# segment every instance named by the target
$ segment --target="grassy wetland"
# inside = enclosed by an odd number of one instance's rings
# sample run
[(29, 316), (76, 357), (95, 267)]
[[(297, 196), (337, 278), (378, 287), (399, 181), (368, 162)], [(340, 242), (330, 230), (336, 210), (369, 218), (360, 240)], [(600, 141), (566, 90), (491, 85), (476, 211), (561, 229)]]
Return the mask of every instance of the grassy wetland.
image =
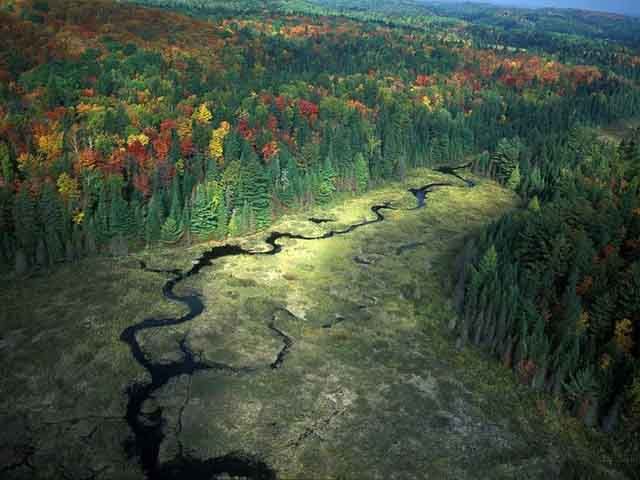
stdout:
[[(324, 240), (279, 239), (282, 251), (276, 255), (240, 255), (221, 258), (175, 285), (174, 294), (198, 296), (205, 310), (189, 322), (138, 331), (137, 340), (146, 357), (157, 365), (168, 365), (185, 356), (185, 350), (204, 365), (226, 365), (172, 377), (142, 404), (140, 416), (160, 412), (162, 437), (156, 457), (160, 465), (173, 465), (184, 459), (218, 459), (233, 454), (265, 463), (276, 478), (548, 478), (561, 477), (625, 478), (617, 473), (616, 460), (603, 439), (563, 414), (555, 400), (519, 385), (513, 373), (470, 346), (459, 348), (447, 328), (453, 318), (451, 268), (465, 238), (516, 205), (515, 195), (491, 181), (479, 179), (476, 188), (443, 187), (428, 194), (425, 209), (412, 209), (416, 201), (406, 189), (451, 178), (429, 170), (413, 171), (403, 183), (394, 183), (323, 209), (284, 217), (269, 230), (313, 237), (373, 218), (370, 206), (390, 202), (394, 209), (383, 210), (384, 220)], [(178, 317), (186, 313), (185, 305), (165, 300), (161, 289), (171, 274), (141, 270), (141, 259), (152, 269), (187, 271), (210, 245), (200, 244), (187, 248), (153, 249), (118, 259), (92, 259), (42, 275), (15, 281), (1, 290), (0, 394), (0, 469), (3, 478), (105, 478), (136, 479), (144, 476), (131, 443), (132, 432), (126, 420), (128, 386), (150, 381), (149, 373), (136, 362), (120, 336), (127, 327), (149, 318)], [(254, 252), (268, 251), (263, 232), (227, 242)], [(330, 220), (314, 224), (308, 217)]]

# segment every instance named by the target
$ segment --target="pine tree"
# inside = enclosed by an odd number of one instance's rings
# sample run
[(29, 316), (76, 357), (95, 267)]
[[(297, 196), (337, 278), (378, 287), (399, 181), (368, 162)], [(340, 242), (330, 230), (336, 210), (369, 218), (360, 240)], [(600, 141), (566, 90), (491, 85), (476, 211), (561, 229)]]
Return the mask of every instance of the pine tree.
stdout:
[(162, 216), (162, 209), (161, 202), (158, 195), (153, 195), (150, 200), (147, 207), (147, 214), (145, 220), (145, 238), (148, 245), (157, 242), (160, 238), (163, 221)]
[(241, 222), (240, 215), (237, 209), (234, 209), (231, 216), (228, 227), (228, 232), (229, 236), (234, 237), (238, 236), (241, 232), (242, 227), (241, 226)]
[(355, 159), (355, 170), (356, 192), (360, 194), (364, 192), (368, 189), (370, 176), (369, 175), (369, 167), (362, 153), (357, 153)]
[(191, 246), (192, 240), (191, 231), (190, 227), (191, 223), (191, 203), (187, 200), (182, 209), (181, 223), (187, 244)]
[(224, 195), (222, 195), (216, 209), (216, 223), (217, 221), (216, 235), (219, 239), (223, 239), (227, 237), (228, 220), (228, 216), (226, 204)]
[(10, 269), (11, 262), (14, 258), (15, 252), (15, 248), (14, 243), (12, 237), (6, 229), (3, 229), (0, 233), (0, 253), (1, 251), (0, 260), (1, 264), (0, 271), (4, 272)]
[(201, 155), (205, 152), (208, 147), (209, 139), (209, 130), (204, 124), (194, 121), (193, 124), (193, 131), (192, 136), (193, 142), (197, 150), (196, 157), (194, 160), (196, 163), (200, 163), (200, 168), (194, 168), (193, 172), (199, 179), (203, 175), (202, 168), (203, 168)]
[(246, 233), (255, 230), (255, 216), (252, 211), (249, 202), (245, 201), (242, 207), (239, 218), (240, 230), (241, 233)]
[(398, 156), (397, 162), (395, 168), (395, 175), (403, 182), (406, 177), (407, 168), (406, 159), (406, 155), (402, 154)]
[(493, 174), (499, 180), (504, 183), (508, 181), (519, 162), (519, 159), (524, 147), (520, 139), (516, 137), (517, 138), (509, 139), (503, 138), (498, 144), (496, 150), (491, 157)]
[(169, 163), (172, 165), (176, 165), (179, 161), (181, 157), (180, 139), (176, 130), (177, 129), (171, 129), (171, 139), (170, 148), (168, 156)]
[(271, 204), (269, 178), (268, 174), (264, 167), (255, 159), (250, 166), (250, 177), (252, 181), (251, 195), (249, 195), (249, 200), (252, 214), (255, 216), (255, 228), (260, 229), (269, 226), (271, 222)]
[(182, 198), (180, 190), (180, 183), (177, 177), (174, 177), (171, 188), (171, 198), (169, 212), (169, 216), (173, 218), (179, 222), (182, 216)]
[(45, 101), (49, 111), (63, 104), (64, 100), (64, 91), (60, 87), (54, 74), (50, 73), (47, 84), (45, 95)]
[(46, 245), (43, 239), (39, 238), (37, 241), (35, 258), (36, 260), (36, 264), (40, 267), (44, 267), (49, 264), (49, 262)]
[(520, 185), (521, 180), (520, 169), (518, 165), (516, 165), (509, 177), (506, 184), (508, 188), (514, 191), (517, 191)]
[(282, 167), (280, 171), (280, 177), (276, 180), (277, 190), (277, 194), (281, 201), (288, 207), (292, 206), (297, 196), (301, 195), (299, 190), (300, 182), (299, 174), (296, 162), (287, 150), (283, 149), (280, 154)]
[[(627, 317), (631, 317), (640, 315), (640, 261), (636, 261), (630, 267), (622, 279), (620, 291), (619, 302), (621, 309), (621, 314)], [(636, 328), (640, 328), (639, 324)]]
[(335, 182), (336, 176), (330, 157), (326, 157), (324, 164), (320, 172), (318, 185), (316, 199), (320, 204), (325, 204), (329, 202), (336, 190)]
[(98, 245), (97, 245), (95, 224), (93, 218), (91, 218), (85, 223), (84, 242), (84, 246), (83, 250), (90, 256), (96, 254), (98, 251)]
[(139, 201), (134, 199), (130, 204), (130, 209), (132, 213), (131, 217), (132, 221), (131, 228), (131, 232), (132, 238), (140, 240), (144, 240), (145, 236), (145, 216), (144, 207)]
[(109, 210), (107, 190), (103, 185), (98, 194), (98, 204), (93, 216), (93, 225), (96, 241), (100, 244), (105, 244), (108, 240), (110, 236), (109, 233)]
[(498, 258), (496, 249), (494, 245), (491, 246), (485, 253), (479, 265), (478, 271), (482, 278), (487, 278), (497, 272)]
[(182, 237), (183, 231), (181, 224), (173, 217), (169, 216), (162, 225), (161, 230), (161, 238), (164, 242), (169, 243), (175, 243)]
[(538, 198), (536, 194), (531, 200), (528, 205), (528, 209), (533, 212), (540, 212), (540, 203)]
[(288, 207), (291, 206), (295, 198), (295, 196), (293, 184), (290, 178), (291, 174), (289, 168), (284, 167), (281, 171), (280, 176), (277, 181), (277, 193), (278, 197), (283, 204)]
[(169, 214), (162, 226), (161, 231), (161, 238), (164, 242), (171, 243), (177, 242), (182, 236), (184, 232), (182, 220), (182, 210), (180, 192), (179, 183), (174, 177), (171, 190), (171, 198)]
[(55, 187), (48, 182), (43, 188), (39, 204), (39, 214), (41, 223), (43, 226), (47, 255), (50, 265), (64, 259), (64, 222), (62, 210), (62, 204), (57, 194)]
[(6, 143), (0, 140), (0, 173), (6, 184), (13, 182), (14, 178), (14, 168), (12, 164), (9, 149)]
[(83, 239), (83, 233), (81, 225), (74, 224), (73, 229), (71, 236), (71, 241), (73, 245), (73, 251), (75, 255), (75, 259), (81, 258), (85, 253)]
[(213, 207), (212, 200), (208, 195), (205, 185), (201, 184), (196, 187), (192, 200), (191, 211), (190, 231), (195, 235), (201, 238), (208, 238), (213, 235), (216, 229), (216, 223), (215, 212)]
[(37, 216), (35, 203), (29, 192), (27, 184), (23, 184), (20, 189), (17, 195), (14, 207), (15, 230), (15, 234), (18, 241), (19, 247), (23, 249), (27, 263), (35, 253), (37, 233)]
[(124, 237), (131, 236), (134, 228), (129, 207), (122, 196), (118, 185), (114, 185), (112, 189), (109, 217), (109, 236), (111, 237), (115, 236)]

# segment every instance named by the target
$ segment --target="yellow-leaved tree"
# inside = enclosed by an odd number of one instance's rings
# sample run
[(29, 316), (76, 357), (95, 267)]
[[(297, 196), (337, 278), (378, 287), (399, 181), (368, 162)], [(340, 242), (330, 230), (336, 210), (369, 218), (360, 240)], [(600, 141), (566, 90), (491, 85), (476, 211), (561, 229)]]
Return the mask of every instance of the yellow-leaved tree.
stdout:
[(132, 134), (128, 136), (127, 141), (127, 145), (131, 145), (137, 141), (138, 142), (142, 145), (144, 146), (148, 145), (150, 140), (148, 136), (143, 133), (139, 133), (141, 134)]
[(634, 345), (633, 334), (633, 325), (630, 319), (626, 318), (616, 322), (614, 334), (616, 346), (622, 351), (627, 354), (630, 354), (632, 350)]
[(181, 140), (192, 135), (192, 124), (190, 118), (183, 118), (178, 121), (177, 126), (177, 133)]
[(194, 113), (193, 117), (197, 122), (202, 124), (206, 124), (210, 122), (212, 118), (212, 114), (211, 112), (205, 103), (202, 103)]
[(230, 131), (230, 125), (227, 121), (222, 121), (217, 129), (213, 130), (211, 140), (209, 145), (209, 149), (211, 157), (221, 166), (224, 164), (224, 151), (223, 147), (225, 138)]
[(64, 201), (68, 203), (70, 201), (79, 198), (80, 194), (79, 186), (77, 180), (66, 173), (62, 173), (58, 178), (56, 183), (58, 190)]
[(45, 157), (48, 163), (50, 164), (61, 155), (63, 146), (63, 132), (53, 131), (49, 133), (37, 136), (38, 149)]

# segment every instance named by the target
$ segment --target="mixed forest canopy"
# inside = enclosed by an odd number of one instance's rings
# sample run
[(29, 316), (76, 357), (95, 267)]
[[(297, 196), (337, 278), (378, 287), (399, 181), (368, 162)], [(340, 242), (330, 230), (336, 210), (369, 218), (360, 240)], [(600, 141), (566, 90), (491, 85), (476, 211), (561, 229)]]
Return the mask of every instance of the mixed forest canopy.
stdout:
[(461, 337), (486, 346), (519, 372), (524, 382), (564, 397), (573, 412), (589, 423), (637, 439), (640, 426), (640, 209), (639, 185), (640, 135), (634, 131), (619, 145), (600, 139), (596, 129), (640, 114), (640, 19), (582, 12), (493, 8), (484, 6), (348, 0), (282, 1), (151, 0), (134, 2), (39, 0), (0, 0), (0, 269), (19, 274), (100, 253), (123, 254), (131, 248), (223, 238), (267, 228), (283, 212), (329, 202), (339, 195), (358, 194), (391, 178), (403, 178), (409, 168), (472, 162), (475, 171), (493, 178), (517, 192), (526, 208), (506, 216), (469, 244), (459, 272), (458, 304), (463, 314), (457, 330)]

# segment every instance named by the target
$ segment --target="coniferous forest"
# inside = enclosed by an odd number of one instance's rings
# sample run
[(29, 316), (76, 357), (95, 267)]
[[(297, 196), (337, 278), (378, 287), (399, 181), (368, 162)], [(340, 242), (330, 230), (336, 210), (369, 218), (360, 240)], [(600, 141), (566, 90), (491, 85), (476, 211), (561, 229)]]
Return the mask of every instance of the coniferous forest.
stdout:
[[(498, 8), (486, 5), (365, 0), (94, 0), (0, 0), (0, 270), (4, 313), (0, 318), (0, 356), (3, 366), (0, 412), (9, 433), (0, 435), (0, 478), (217, 478), (217, 474), (271, 478), (372, 478), (638, 478), (640, 451), (640, 18), (575, 10)], [(499, 371), (509, 382), (416, 402), (416, 411), (387, 399), (382, 408), (355, 387), (326, 387), (336, 407), (312, 404), (324, 414), (309, 423), (266, 411), (273, 394), (258, 365), (287, 374), (326, 350), (346, 365), (364, 356), (376, 360), (361, 378), (369, 378), (380, 365), (395, 365), (387, 387), (410, 373), (414, 360), (385, 353), (406, 348), (388, 339), (395, 320), (401, 338), (412, 338), (445, 383), (458, 372)], [(366, 438), (340, 437), (341, 428), (354, 432), (360, 414), (368, 425), (398, 409), (423, 436), (438, 426), (414, 424), (443, 403), (453, 405), (467, 394), (489, 399), (516, 415), (529, 444), (470, 458), (459, 471), (446, 461), (425, 477), (416, 452), (407, 470), (379, 459), (395, 448), (374, 440), (392, 434), (368, 431)], [(96, 426), (81, 434), (73, 430), (88, 418), (80, 406), (63, 415), (58, 399), (42, 407), (28, 399), (74, 389), (63, 374), (48, 388), (12, 371), (33, 356), (19, 346), (54, 322), (86, 314), (90, 314), (88, 345), (103, 337), (105, 353), (126, 376), (106, 394), (86, 388), (73, 395), (115, 398), (101, 406), (119, 427)], [(231, 415), (232, 394), (209, 408), (225, 424), (187, 429), (189, 406), (202, 372), (215, 372), (232, 388), (246, 376), (261, 408), (254, 425), (249, 407)], [(428, 256), (376, 273), (389, 297), (373, 294), (369, 283), (342, 284), (334, 279), (357, 267), (366, 272), (386, 263), (385, 250)], [(54, 462), (52, 454), (93, 435), (127, 460), (95, 460), (94, 450)], [(291, 266), (307, 254), (334, 269), (324, 275), (318, 263), (290, 272), (281, 264), (259, 267), (250, 262), (282, 251)], [(65, 340), (62, 370), (94, 363), (96, 346), (80, 351), (74, 337)], [(234, 315), (244, 308), (247, 314), (194, 341), (186, 322), (216, 324), (207, 315)], [(476, 452), (475, 441), (492, 444), (469, 426), (455, 428), (463, 415), (437, 420), (465, 440), (463, 451)], [(355, 262), (297, 250), (322, 242), (354, 242), (327, 247), (327, 251), (352, 252)], [(428, 193), (424, 209), (410, 210), (416, 203), (406, 189), (443, 181), (448, 185)], [(326, 470), (340, 441), (359, 450), (339, 470)], [(301, 291), (314, 292), (325, 283), (332, 300), (299, 306)], [(384, 327), (349, 320), (385, 308)], [(442, 335), (435, 344), (402, 330), (411, 315), (422, 335)], [(162, 403), (182, 382), (190, 382), (183, 404)], [(517, 463), (523, 452), (553, 444), (547, 457)], [(279, 451), (266, 423), (294, 435)], [(429, 369), (420, 367), (412, 379), (422, 396), (438, 388), (415, 377)], [(509, 407), (504, 391), (520, 392), (531, 404)], [(237, 292), (221, 293), (204, 269), (213, 264), (217, 281)], [(187, 314), (161, 309), (163, 298), (189, 308)], [(191, 439), (211, 438), (222, 447), (187, 447)], [(258, 437), (235, 441), (234, 421)], [(169, 325), (165, 344), (146, 330)], [(262, 334), (247, 318), (271, 318)], [(66, 431), (50, 430), (63, 419), (77, 420)], [(393, 239), (372, 236), (377, 221)], [(287, 387), (307, 381), (293, 376), (280, 380)], [(313, 225), (292, 231), (311, 212)], [(75, 281), (80, 282), (69, 304), (65, 296)], [(324, 398), (321, 387), (300, 397)], [(532, 433), (537, 418), (550, 431)], [(106, 301), (124, 312), (100, 311)], [(210, 398), (201, 385), (197, 406)], [(242, 306), (230, 308), (223, 303), (239, 297)], [(272, 252), (253, 244), (256, 238), (265, 240)], [(421, 452), (430, 436), (412, 443)], [(418, 222), (407, 215), (435, 215)], [(86, 293), (92, 285), (107, 296)], [(273, 278), (288, 282), (286, 293)]]

